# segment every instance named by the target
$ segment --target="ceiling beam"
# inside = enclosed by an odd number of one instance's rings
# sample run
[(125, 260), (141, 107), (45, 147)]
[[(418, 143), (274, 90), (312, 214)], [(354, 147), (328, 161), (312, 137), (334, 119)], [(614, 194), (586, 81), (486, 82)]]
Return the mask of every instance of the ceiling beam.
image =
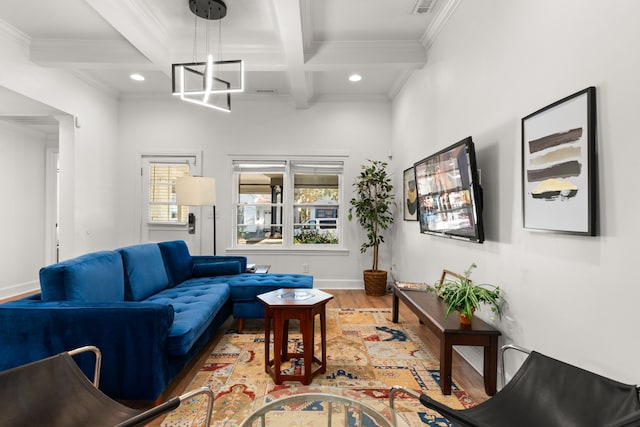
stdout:
[(302, 30), (302, 13), (300, 0), (273, 0), (273, 7), (281, 41), (283, 46), (284, 54), (284, 61), (288, 69), (288, 74), (291, 93), (297, 108), (304, 109), (309, 107), (309, 100), (312, 95), (312, 90), (309, 89), (310, 83), (305, 72), (304, 61), (303, 28)]
[(124, 2), (97, 0), (86, 0), (87, 4), (91, 7), (154, 65), (168, 75), (171, 75), (171, 65), (168, 47), (170, 38), (166, 29), (160, 23), (142, 0), (131, 0)]
[(134, 66), (139, 69), (156, 68), (150, 61), (129, 43), (125, 40), (97, 40), (75, 39), (35, 39), (31, 41), (30, 52), (30, 57), (33, 62), (43, 66), (65, 68), (83, 68), (87, 69), (96, 68), (109, 68), (116, 69)]
[[(128, 69), (133, 67), (140, 70), (151, 69), (160, 71), (161, 67), (153, 63), (137, 49), (124, 39), (120, 40), (55, 39), (36, 39), (31, 42), (30, 54), (31, 60), (39, 65), (69, 69), (75, 68), (88, 69)], [(231, 57), (244, 58), (246, 71), (282, 71), (286, 69), (280, 50), (272, 49), (257, 50), (253, 49), (229, 49), (226, 53)]]
[(350, 68), (357, 66), (361, 68), (392, 69), (421, 69), (427, 62), (427, 51), (421, 43), (416, 41), (368, 41), (366, 42), (313, 42), (306, 56), (305, 69), (311, 71), (320, 71)]

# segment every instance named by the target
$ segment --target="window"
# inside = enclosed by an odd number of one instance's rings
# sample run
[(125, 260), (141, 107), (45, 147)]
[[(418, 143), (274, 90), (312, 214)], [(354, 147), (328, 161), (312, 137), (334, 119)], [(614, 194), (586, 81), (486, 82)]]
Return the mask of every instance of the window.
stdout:
[(288, 248), (337, 247), (341, 242), (341, 209), (342, 185), (344, 162), (336, 159), (318, 160), (290, 159), (292, 160), (237, 160), (233, 162), (234, 176), (237, 190), (235, 227), (236, 231), (235, 246), (255, 245)]
[(293, 192), (294, 244), (339, 244), (338, 228), (340, 185), (340, 178), (342, 174), (342, 164), (330, 163), (309, 163), (293, 162), (291, 166), (293, 177)]
[(151, 162), (148, 165), (149, 188), (148, 186), (148, 208), (147, 217), (148, 223), (186, 223), (188, 218), (188, 206), (177, 206), (176, 201), (175, 188), (176, 178), (189, 175), (190, 168), (188, 164), (155, 163)]

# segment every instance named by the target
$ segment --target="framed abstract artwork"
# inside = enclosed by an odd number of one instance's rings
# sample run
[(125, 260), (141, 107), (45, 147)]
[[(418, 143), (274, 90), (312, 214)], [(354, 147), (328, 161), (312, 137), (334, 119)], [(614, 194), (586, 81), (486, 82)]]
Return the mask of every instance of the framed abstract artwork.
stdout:
[(410, 167), (404, 171), (403, 186), (404, 191), (403, 193), (404, 217), (403, 219), (407, 221), (418, 221), (417, 212), (418, 200), (414, 167)]
[(523, 225), (524, 229), (592, 236), (596, 236), (596, 92), (595, 87), (589, 87), (543, 108), (527, 116), (522, 119), (522, 177)]

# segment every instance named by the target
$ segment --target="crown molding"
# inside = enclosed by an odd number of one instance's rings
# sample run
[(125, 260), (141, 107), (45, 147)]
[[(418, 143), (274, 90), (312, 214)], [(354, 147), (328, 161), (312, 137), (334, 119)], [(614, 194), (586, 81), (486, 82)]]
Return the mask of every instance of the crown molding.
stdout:
[(386, 95), (370, 94), (323, 94), (312, 97), (311, 101), (312, 103), (323, 102), (354, 102), (361, 103), (359, 102), (370, 103), (390, 103), (391, 100)]
[(118, 99), (121, 95), (119, 91), (97, 79), (93, 77), (87, 72), (82, 70), (76, 69), (70, 69), (66, 71), (93, 88), (98, 90), (102, 92), (111, 97)]
[(1, 35), (22, 45), (27, 49), (31, 43), (31, 38), (27, 35), (21, 31), (4, 20), (0, 19), (0, 35)]
[(437, 12), (429, 26), (420, 40), (425, 49), (429, 50), (436, 40), (442, 30), (453, 14), (458, 5), (460, 4), (461, 0), (445, 0), (444, 4)]
[(396, 80), (393, 84), (389, 90), (387, 95), (392, 101), (404, 86), (415, 70), (404, 70), (401, 74)]

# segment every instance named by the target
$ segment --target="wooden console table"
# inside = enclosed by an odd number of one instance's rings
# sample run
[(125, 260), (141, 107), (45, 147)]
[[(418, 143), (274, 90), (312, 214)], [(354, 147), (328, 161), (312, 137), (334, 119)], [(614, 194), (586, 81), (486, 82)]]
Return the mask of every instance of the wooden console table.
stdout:
[(456, 345), (477, 346), (484, 346), (484, 368), (483, 372), (486, 395), (495, 395), (497, 387), (498, 338), (502, 333), (475, 316), (472, 325), (467, 327), (461, 326), (457, 314), (453, 313), (445, 320), (446, 307), (444, 301), (431, 292), (411, 290), (403, 290), (394, 285), (393, 290), (393, 296), (392, 319), (394, 323), (398, 323), (398, 312), (400, 299), (419, 318), (420, 322), (426, 325), (440, 340), (440, 377), (442, 394), (451, 395), (452, 347)]

